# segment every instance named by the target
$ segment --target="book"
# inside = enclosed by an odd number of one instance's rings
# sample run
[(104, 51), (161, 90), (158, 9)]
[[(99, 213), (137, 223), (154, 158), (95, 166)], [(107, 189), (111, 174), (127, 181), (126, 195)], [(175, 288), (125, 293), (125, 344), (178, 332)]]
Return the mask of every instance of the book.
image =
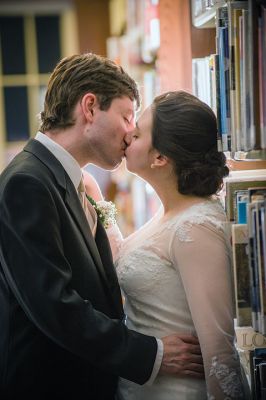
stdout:
[(261, 294), (261, 301), (263, 305), (263, 313), (261, 316), (261, 333), (265, 335), (266, 333), (266, 226), (265, 222), (266, 222), (265, 216), (266, 202), (265, 197), (264, 200), (257, 203), (258, 210), (257, 213), (257, 225), (258, 247), (258, 256), (261, 280), (261, 288), (260, 286)]
[(247, 214), (248, 194), (248, 190), (241, 190), (235, 192), (236, 212), (236, 223), (239, 224), (246, 224), (247, 222)]
[(262, 264), (262, 268), (264, 268), (264, 273), (266, 277), (266, 203), (264, 200), (264, 204), (261, 206), (260, 211), (260, 230), (261, 250), (261, 254)]
[(249, 131), (247, 137), (247, 145), (246, 149), (249, 150), (256, 149), (260, 148), (259, 115), (259, 102), (258, 61), (258, 34), (257, 30), (258, 22), (257, 7), (253, 1), (248, 1), (248, 23), (247, 30), (248, 52), (247, 64), (248, 86), (249, 84), (248, 91), (249, 98), (248, 101), (249, 113), (248, 115), (250, 119), (248, 122), (248, 127)]
[(266, 65), (265, 61), (266, 57), (266, 7), (261, 4), (260, 12), (260, 16), (258, 22), (258, 59), (259, 81), (259, 97), (260, 119), (260, 134), (261, 138), (260, 142), (262, 149), (266, 149)]
[[(253, 365), (254, 385), (254, 392), (256, 397), (254, 398), (259, 399), (263, 399), (261, 396), (261, 390), (263, 386), (264, 388), (265, 383), (263, 375), (263, 371), (260, 372), (260, 368), (262, 369), (261, 365), (262, 365), (266, 366), (266, 349), (264, 348), (259, 348), (261, 349), (256, 349), (255, 348), (252, 363), (253, 361)], [(262, 376), (263, 380), (261, 382), (261, 378)]]
[(235, 107), (235, 142), (235, 147), (236, 151), (241, 151), (241, 118), (240, 95), (240, 64), (240, 18), (242, 15), (242, 9), (234, 9), (233, 12), (234, 42), (234, 62), (235, 68), (234, 66), (235, 74), (235, 93), (232, 89), (234, 96), (232, 106)]
[(202, 58), (196, 58), (192, 60), (193, 80), (193, 94), (212, 108), (214, 107), (211, 100), (212, 96), (211, 91), (211, 72), (209, 62), (209, 57)]
[(220, 92), (220, 83), (219, 62), (219, 58), (218, 54), (214, 54), (216, 55), (213, 55), (213, 65), (215, 80), (216, 95), (215, 96), (216, 109), (217, 123), (217, 145), (218, 151), (222, 151), (223, 149), (222, 141), (221, 120), (221, 113)]
[(250, 140), (251, 142), (250, 133), (251, 120), (250, 107), (250, 86), (249, 63), (249, 56), (250, 58), (249, 49), (249, 15), (248, 10), (243, 10), (240, 19), (240, 96), (241, 118), (241, 150), (246, 151), (250, 150)]
[(232, 242), (233, 262), (235, 303), (236, 313), (237, 326), (251, 326), (252, 322), (251, 317), (251, 309), (250, 286), (250, 275), (248, 257), (248, 243), (249, 241), (247, 224), (232, 224)]
[(250, 274), (251, 292), (252, 326), (255, 331), (260, 331), (261, 302), (259, 280), (259, 271), (257, 255), (256, 230), (256, 211), (254, 203), (248, 203), (248, 234), (249, 238), (248, 253), (248, 257)]
[(236, 221), (236, 210), (235, 193), (236, 191), (248, 189), (254, 187), (265, 187), (266, 178), (257, 176), (251, 177), (241, 178), (241, 180), (237, 178), (233, 179), (227, 178), (225, 181), (225, 191), (226, 195), (225, 202), (225, 208), (228, 220), (234, 222)]
[(216, 55), (212, 54), (206, 59), (208, 60), (208, 64), (210, 76), (210, 106), (214, 112), (217, 117), (216, 93), (216, 78), (215, 73), (216, 75), (215, 66), (215, 56)]
[(264, 204), (266, 197), (266, 186), (262, 187), (255, 187), (247, 189), (249, 193), (248, 218), (249, 244), (249, 263), (250, 267), (252, 302), (251, 300), (252, 310), (252, 324), (255, 330), (257, 330), (262, 333), (266, 333), (266, 289), (265, 272), (262, 258), (262, 240), (261, 242), (262, 233), (260, 227), (261, 226), (260, 219), (260, 209)]
[(230, 77), (230, 100), (231, 116), (230, 120), (231, 126), (231, 151), (241, 151), (241, 123), (240, 100), (240, 26), (239, 19), (244, 9), (248, 9), (248, 5), (247, 1), (229, 1), (228, 4), (229, 38), (229, 55)]
[(259, 370), (259, 376), (258, 376), (260, 392), (260, 398), (263, 400), (265, 400), (266, 398), (266, 362), (262, 362), (258, 364)]
[(222, 7), (217, 9), (217, 52), (219, 56), (219, 76), (220, 98), (220, 125), (222, 137), (222, 141), (223, 151), (227, 151), (230, 150), (231, 138), (230, 140), (229, 121), (229, 116), (230, 104), (228, 104), (230, 89), (228, 86), (229, 82), (229, 77), (228, 60), (229, 56), (228, 33), (228, 18), (227, 7)]

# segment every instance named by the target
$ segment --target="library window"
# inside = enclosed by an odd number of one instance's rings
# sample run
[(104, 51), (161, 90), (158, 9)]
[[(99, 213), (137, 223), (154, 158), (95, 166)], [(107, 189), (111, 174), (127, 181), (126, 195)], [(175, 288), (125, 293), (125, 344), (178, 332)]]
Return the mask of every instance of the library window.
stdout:
[(1, 112), (4, 118), (3, 135), (4, 139), (7, 143), (23, 141), (27, 140), (36, 130), (37, 126), (37, 120), (36, 116), (42, 108), (43, 96), (49, 76), (54, 67), (62, 56), (60, 24), (61, 14), (49, 15), (40, 15), (28, 14), (26, 15), (5, 15), (0, 17), (0, 45), (1, 49), (0, 60), (0, 102)]
[(7, 75), (26, 74), (25, 46), (24, 33), (24, 22), (23, 17), (0, 17), (0, 24), (1, 46), (2, 67), (3, 75)]
[(55, 65), (61, 57), (60, 47), (59, 16), (38, 16), (35, 18), (36, 30), (37, 43), (38, 57), (38, 67), (39, 73), (50, 73), (53, 69)]
[(4, 88), (4, 105), (5, 111), (6, 127), (7, 141), (13, 141), (26, 140), (29, 135), (28, 103), (27, 86), (8, 86)]

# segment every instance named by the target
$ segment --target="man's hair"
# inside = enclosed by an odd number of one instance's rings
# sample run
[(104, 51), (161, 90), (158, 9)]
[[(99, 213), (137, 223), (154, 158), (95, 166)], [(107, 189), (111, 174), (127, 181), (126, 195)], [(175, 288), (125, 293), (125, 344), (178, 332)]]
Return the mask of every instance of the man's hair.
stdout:
[(75, 121), (73, 114), (73, 110), (80, 99), (87, 93), (92, 93), (96, 95), (101, 110), (108, 110), (113, 99), (125, 96), (129, 97), (132, 101), (136, 101), (137, 109), (140, 105), (140, 96), (136, 82), (119, 66), (109, 59), (90, 53), (78, 55), (72, 55), (61, 60), (54, 69), (49, 80), (44, 105), (44, 109), (40, 115), (41, 120), (40, 131), (47, 131), (59, 128), (63, 129), (74, 125)]

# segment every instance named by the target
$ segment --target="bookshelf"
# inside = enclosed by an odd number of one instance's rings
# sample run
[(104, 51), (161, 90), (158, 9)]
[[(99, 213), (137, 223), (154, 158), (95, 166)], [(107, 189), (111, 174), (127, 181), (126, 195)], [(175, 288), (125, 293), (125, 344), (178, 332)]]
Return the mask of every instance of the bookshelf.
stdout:
[(266, 53), (266, 1), (258, 0), (237, 1), (191, 0), (192, 23), (198, 31), (212, 27), (215, 31), (215, 52), (192, 58), (192, 78), (193, 92), (212, 107), (217, 116), (218, 124), (218, 147), (225, 152), (231, 172), (225, 183), (224, 191), (226, 212), (231, 224), (233, 252), (233, 272), (235, 299), (236, 344), (244, 371), (249, 385), (250, 397), (254, 400), (262, 399), (266, 386), (264, 369), (266, 365), (266, 200), (266, 73), (265, 65)]
[[(206, 1), (202, 2), (192, 1), (192, 21), (198, 28), (207, 26), (205, 20), (209, 15), (211, 23), (215, 22), (216, 38), (216, 49), (215, 53), (193, 59), (193, 92), (211, 106), (217, 115), (218, 122), (219, 144), (221, 150), (231, 152), (234, 159), (266, 160), (266, 84), (265, 80), (266, 72), (265, 60), (266, 54), (266, 19), (265, 2), (257, 0), (237, 1), (230, 0), (226, 1)], [(199, 11), (199, 3), (209, 4), (208, 9)]]
[[(255, 382), (259, 375), (260, 364), (266, 362), (266, 270), (266, 181), (266, 169), (255, 169), (253, 170), (242, 170), (232, 171), (225, 181), (225, 207), (228, 219), (231, 223), (233, 260), (232, 269), (232, 274), (234, 278), (235, 312), (235, 323), (237, 340), (236, 344), (244, 370), (246, 374), (253, 400), (263, 399), (261, 392)], [(266, 384), (259, 381), (259, 387)]]

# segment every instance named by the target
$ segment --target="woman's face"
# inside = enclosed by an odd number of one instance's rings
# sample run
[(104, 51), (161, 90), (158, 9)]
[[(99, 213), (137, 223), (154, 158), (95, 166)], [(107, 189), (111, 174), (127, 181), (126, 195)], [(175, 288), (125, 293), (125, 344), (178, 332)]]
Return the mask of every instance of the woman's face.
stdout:
[(155, 150), (153, 150), (152, 145), (151, 131), (152, 127), (152, 112), (151, 107), (148, 107), (143, 113), (140, 117), (136, 123), (136, 127), (132, 133), (132, 139), (130, 144), (127, 148), (125, 152), (127, 169), (131, 172), (135, 173), (142, 177), (146, 177), (147, 173), (151, 170), (151, 166), (154, 156)]

